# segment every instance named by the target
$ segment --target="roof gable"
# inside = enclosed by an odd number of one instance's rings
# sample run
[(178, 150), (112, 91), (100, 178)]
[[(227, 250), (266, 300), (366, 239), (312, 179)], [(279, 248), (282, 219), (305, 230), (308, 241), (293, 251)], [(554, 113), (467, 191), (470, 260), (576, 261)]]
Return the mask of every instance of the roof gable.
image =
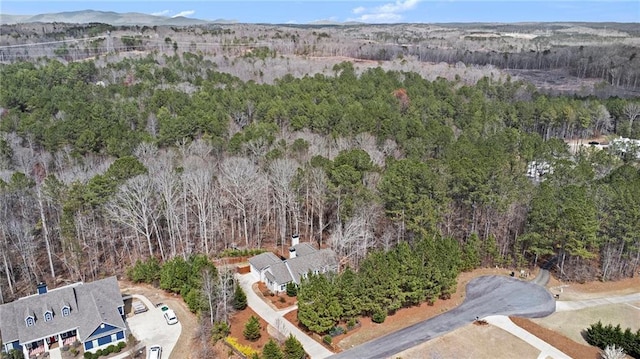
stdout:
[(248, 261), (253, 266), (260, 271), (261, 271), (267, 267), (277, 263), (282, 263), (281, 259), (277, 257), (274, 253), (270, 252), (265, 252), (250, 258)]
[(289, 282), (293, 280), (289, 270), (285, 262), (280, 261), (279, 263), (274, 264), (267, 269), (267, 273), (271, 273), (276, 283), (280, 284), (284, 284)]

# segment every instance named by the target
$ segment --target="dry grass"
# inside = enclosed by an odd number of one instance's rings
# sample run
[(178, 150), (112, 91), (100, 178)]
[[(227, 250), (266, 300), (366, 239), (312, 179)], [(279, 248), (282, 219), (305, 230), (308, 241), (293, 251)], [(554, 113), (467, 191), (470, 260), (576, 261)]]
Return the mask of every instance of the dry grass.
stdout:
[(525, 342), (505, 331), (490, 325), (475, 325), (469, 324), (455, 331), (399, 353), (393, 358), (412, 359), (435, 358), (485, 358), (502, 359), (525, 358), (536, 358), (539, 351)]
[(615, 325), (620, 324), (623, 329), (627, 328), (631, 328), (634, 332), (640, 329), (640, 309), (638, 309), (626, 304), (612, 304), (607, 305), (566, 312), (557, 312), (545, 318), (534, 319), (533, 321), (543, 327), (560, 333), (578, 343), (587, 344), (582, 335), (582, 331), (599, 320), (604, 324), (611, 324)]

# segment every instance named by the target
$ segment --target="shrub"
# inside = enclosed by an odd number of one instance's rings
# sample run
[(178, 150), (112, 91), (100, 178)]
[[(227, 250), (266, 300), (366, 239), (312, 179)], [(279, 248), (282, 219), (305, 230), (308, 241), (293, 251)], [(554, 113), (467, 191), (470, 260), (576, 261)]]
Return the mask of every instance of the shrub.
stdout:
[(371, 318), (373, 322), (378, 323), (383, 323), (386, 319), (387, 314), (386, 313), (384, 310), (376, 310), (373, 314)]
[(297, 284), (293, 282), (289, 282), (286, 287), (286, 293), (289, 297), (293, 297), (297, 296), (298, 288)]
[(347, 329), (350, 330), (354, 328), (357, 324), (357, 322), (355, 318), (350, 318), (347, 322)]
[(284, 343), (284, 348), (283, 352), (286, 359), (300, 359), (305, 358), (306, 354), (302, 345), (291, 333)]
[(85, 352), (83, 356), (86, 359), (93, 359), (93, 353), (89, 352)]
[(284, 359), (284, 355), (282, 351), (276, 342), (272, 339), (270, 339), (266, 344), (263, 349), (262, 356), (263, 359)]
[(329, 330), (328, 333), (331, 337), (334, 337), (339, 335), (345, 333), (345, 329), (339, 326), (335, 326)]
[(243, 289), (237, 284), (236, 284), (234, 293), (233, 304), (233, 308), (237, 310), (244, 310), (247, 306), (247, 298), (245, 293)]
[(119, 348), (119, 352), (120, 351), (125, 348), (127, 344), (124, 342), (119, 342), (117, 345), (117, 347)]
[(286, 299), (283, 297), (279, 297), (279, 302), (284, 303), (286, 302)]
[(225, 322), (215, 322), (211, 330), (211, 336), (214, 343), (221, 339), (225, 338), (226, 337), (230, 334), (230, 329), (229, 325)]
[(236, 338), (232, 337), (226, 337), (225, 342), (232, 346), (235, 349), (244, 355), (248, 358), (253, 357), (256, 355), (259, 355), (259, 352), (252, 348), (248, 346), (243, 345), (238, 342)]
[(218, 256), (219, 258), (230, 257), (245, 257), (257, 255), (266, 252), (266, 250), (262, 249), (225, 249), (225, 250), (221, 252)]
[(151, 284), (155, 282), (159, 281), (160, 277), (161, 266), (156, 258), (152, 257), (145, 261), (137, 260), (134, 266), (127, 270), (127, 275), (129, 279), (136, 283), (141, 282), (149, 283)]
[(604, 326), (600, 321), (591, 325), (584, 333), (585, 340), (590, 344), (598, 347), (604, 350), (609, 346), (616, 346), (617, 348), (621, 348), (630, 356), (636, 358), (640, 358), (640, 330), (636, 333), (632, 332), (630, 327), (623, 331), (620, 325), (614, 326), (610, 324)]
[(328, 334), (323, 337), (323, 342), (329, 345), (333, 344), (332, 343), (332, 339), (331, 335), (328, 335)]
[(259, 320), (256, 316), (251, 316), (245, 325), (243, 332), (244, 337), (248, 340), (254, 341), (260, 338), (261, 335), (260, 330), (260, 325)]

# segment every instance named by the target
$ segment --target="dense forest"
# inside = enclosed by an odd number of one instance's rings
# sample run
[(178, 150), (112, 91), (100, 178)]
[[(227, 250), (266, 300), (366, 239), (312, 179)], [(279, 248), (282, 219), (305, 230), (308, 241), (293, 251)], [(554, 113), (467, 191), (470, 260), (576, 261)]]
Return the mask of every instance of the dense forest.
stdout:
[[(51, 58), (0, 65), (0, 256), (0, 301), (8, 301), (33, 288), (38, 280), (91, 280), (107, 274), (118, 274), (138, 260), (155, 257), (162, 262), (201, 253), (213, 257), (226, 248), (283, 248), (294, 233), (338, 252), (343, 267), (366, 268), (368, 253), (393, 249), (398, 242), (418, 246), (424, 241), (455, 242), (468, 269), (478, 266), (524, 266), (555, 258), (557, 275), (566, 280), (610, 280), (634, 275), (640, 266), (640, 178), (636, 155), (587, 147), (573, 153), (564, 140), (603, 136), (640, 137), (640, 100), (582, 98), (544, 94), (525, 82), (485, 77), (473, 84), (440, 78), (430, 82), (414, 72), (386, 71), (379, 67), (358, 71), (351, 61), (332, 66), (331, 75), (285, 76), (270, 83), (250, 82), (216, 70), (216, 64), (199, 53), (177, 53), (121, 60), (99, 67), (94, 60), (65, 63)], [(534, 161), (549, 166), (541, 181), (527, 178), (527, 167)]]

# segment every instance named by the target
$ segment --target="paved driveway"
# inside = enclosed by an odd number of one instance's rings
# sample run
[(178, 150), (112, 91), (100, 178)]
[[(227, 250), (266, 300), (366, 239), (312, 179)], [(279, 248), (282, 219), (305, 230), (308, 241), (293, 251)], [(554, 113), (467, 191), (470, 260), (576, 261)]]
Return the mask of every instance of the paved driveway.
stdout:
[(268, 323), (275, 328), (286, 337), (292, 333), (301, 343), (309, 356), (313, 359), (320, 359), (328, 357), (333, 353), (323, 346), (308, 336), (283, 317), (290, 309), (279, 311), (275, 310), (267, 304), (253, 291), (252, 286), (257, 280), (251, 273), (242, 275), (236, 274), (237, 281), (243, 289), (247, 296), (248, 306)]
[(517, 315), (523, 317), (542, 317), (552, 314), (555, 310), (555, 301), (549, 292), (541, 286), (509, 277), (499, 276), (484, 276), (473, 279), (467, 286), (467, 292), (465, 300), (461, 305), (440, 315), (363, 344), (359, 346), (330, 357), (331, 359), (362, 358), (388, 358), (397, 353), (456, 329), (472, 322), (478, 317), (482, 318), (492, 315)]
[(162, 357), (168, 359), (181, 333), (181, 326), (180, 322), (171, 326), (167, 324), (160, 309), (155, 307), (146, 297), (139, 295), (132, 295), (132, 297), (141, 301), (146, 305), (149, 310), (143, 313), (137, 314), (131, 317), (127, 318), (128, 325), (135, 337), (143, 344), (148, 347), (152, 345), (160, 345), (163, 349)]

